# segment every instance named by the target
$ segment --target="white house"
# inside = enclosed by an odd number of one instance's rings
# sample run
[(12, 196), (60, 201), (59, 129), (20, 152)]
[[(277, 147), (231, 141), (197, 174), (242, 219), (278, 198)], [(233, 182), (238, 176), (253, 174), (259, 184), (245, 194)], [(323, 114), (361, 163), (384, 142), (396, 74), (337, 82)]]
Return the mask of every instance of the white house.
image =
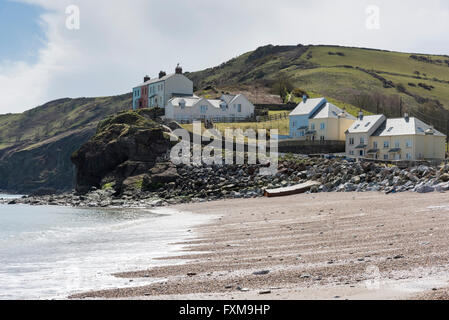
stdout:
[(218, 99), (207, 99), (194, 96), (186, 97), (175, 97), (169, 100), (165, 109), (165, 115), (167, 119), (179, 121), (185, 121), (202, 120), (206, 119), (216, 121), (225, 121), (242, 120), (254, 117), (254, 105), (242, 94), (236, 95), (223, 95)]
[(167, 75), (165, 72), (161, 71), (158, 78), (152, 79), (148, 76), (144, 77), (144, 83), (134, 88), (133, 89), (133, 109), (156, 107), (164, 108), (170, 99), (176, 96), (193, 96), (193, 82), (182, 74), (182, 68), (178, 65), (175, 70), (175, 73)]

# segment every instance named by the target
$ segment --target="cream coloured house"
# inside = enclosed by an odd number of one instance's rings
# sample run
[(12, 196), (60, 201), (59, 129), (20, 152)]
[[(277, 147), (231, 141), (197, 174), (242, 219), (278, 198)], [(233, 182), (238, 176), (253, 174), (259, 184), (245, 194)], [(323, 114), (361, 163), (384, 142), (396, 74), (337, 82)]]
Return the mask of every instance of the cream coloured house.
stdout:
[(366, 157), (370, 138), (372, 135), (387, 118), (383, 115), (364, 116), (362, 112), (357, 119), (350, 127), (346, 132), (346, 152), (349, 157)]
[(330, 103), (326, 103), (314, 114), (313, 114), (309, 120), (309, 129), (306, 133), (306, 139), (313, 141), (346, 141), (346, 132), (351, 125), (356, 121), (356, 118), (345, 111)]
[(402, 118), (388, 119), (383, 115), (367, 116), (360, 115), (356, 122), (349, 128), (346, 134), (346, 152), (349, 157), (362, 158), (368, 158), (382, 160), (436, 160), (445, 159), (445, 152), (446, 136), (429, 125), (416, 118), (406, 115)]
[(406, 117), (395, 119), (387, 119), (372, 136), (370, 140), (369, 150), (367, 152), (368, 158), (372, 158), (384, 160), (434, 160), (445, 159), (445, 152), (446, 136), (440, 132), (416, 118), (405, 116)]

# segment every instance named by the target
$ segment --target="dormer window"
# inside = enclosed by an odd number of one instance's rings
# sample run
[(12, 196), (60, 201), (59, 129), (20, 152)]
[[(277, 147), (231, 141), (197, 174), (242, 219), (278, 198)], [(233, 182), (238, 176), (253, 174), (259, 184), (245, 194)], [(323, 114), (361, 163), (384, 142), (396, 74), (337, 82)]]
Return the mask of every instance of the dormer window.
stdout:
[(186, 102), (183, 100), (182, 99), (179, 103), (179, 107), (182, 109), (185, 109), (186, 105)]

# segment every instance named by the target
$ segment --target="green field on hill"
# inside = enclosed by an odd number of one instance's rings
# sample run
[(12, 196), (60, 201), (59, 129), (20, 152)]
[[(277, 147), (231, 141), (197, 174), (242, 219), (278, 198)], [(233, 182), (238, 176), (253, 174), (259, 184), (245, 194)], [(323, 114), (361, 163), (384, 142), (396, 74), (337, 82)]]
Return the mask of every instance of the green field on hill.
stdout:
[(197, 89), (212, 86), (218, 88), (230, 86), (250, 86), (256, 83), (270, 88), (276, 94), (281, 83), (287, 82), (290, 89), (301, 89), (314, 96), (323, 96), (335, 99), (355, 109), (361, 108), (372, 113), (382, 112), (391, 117), (396, 117), (407, 111), (413, 115), (420, 115), (423, 121), (433, 124), (441, 131), (446, 132), (449, 118), (449, 56), (392, 52), (380, 50), (331, 46), (273, 46), (269, 45), (244, 54), (216, 67), (188, 74), (194, 82)]

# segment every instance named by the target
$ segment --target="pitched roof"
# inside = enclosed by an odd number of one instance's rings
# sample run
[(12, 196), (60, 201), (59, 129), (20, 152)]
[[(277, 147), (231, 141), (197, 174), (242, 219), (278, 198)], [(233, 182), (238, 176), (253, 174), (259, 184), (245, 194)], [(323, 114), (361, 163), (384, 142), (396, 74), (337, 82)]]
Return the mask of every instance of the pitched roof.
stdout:
[(201, 99), (198, 97), (190, 96), (192, 97), (176, 97), (169, 100), (173, 105), (179, 105), (180, 103), (180, 102), (184, 101), (186, 105), (186, 107), (192, 107)]
[(356, 118), (334, 105), (330, 103), (326, 103), (313, 117), (313, 119), (322, 119), (333, 118), (338, 119), (339, 117), (343, 117), (344, 113), (344, 118), (346, 118), (352, 120), (356, 120)]
[(228, 104), (229, 105), (232, 101), (233, 100), (237, 97), (237, 95), (227, 94), (223, 94), (221, 98), (227, 103), (225, 104)]
[(175, 73), (171, 73), (173, 74), (169, 74), (161, 78), (157, 78), (151, 79), (141, 84), (134, 88), (140, 87), (145, 85), (149, 85), (155, 83), (164, 81), (176, 75)]
[(446, 136), (418, 119), (413, 117), (409, 117), (408, 121), (404, 118), (387, 119), (376, 131), (372, 136), (388, 136), (411, 135), (425, 135), (427, 130), (433, 129), (435, 136)]
[(194, 107), (199, 101), (204, 100), (210, 103), (210, 105), (211, 105), (216, 108), (220, 108), (220, 104), (224, 101), (213, 99), (215, 100), (209, 99), (201, 98), (197, 96), (192, 96), (188, 97), (175, 97), (169, 100), (169, 102), (173, 105), (179, 105), (180, 102), (184, 101), (186, 107)]
[(366, 133), (370, 131), (379, 121), (380, 120), (386, 117), (383, 115), (374, 115), (370, 116), (364, 116), (362, 119), (358, 118), (356, 120), (348, 130), (347, 132), (350, 133)]
[(304, 115), (309, 115), (314, 111), (315, 111), (317, 107), (327, 102), (328, 101), (324, 98), (316, 98), (312, 99), (307, 99), (306, 102), (303, 101), (300, 103), (298, 105), (290, 114), (289, 116)]

